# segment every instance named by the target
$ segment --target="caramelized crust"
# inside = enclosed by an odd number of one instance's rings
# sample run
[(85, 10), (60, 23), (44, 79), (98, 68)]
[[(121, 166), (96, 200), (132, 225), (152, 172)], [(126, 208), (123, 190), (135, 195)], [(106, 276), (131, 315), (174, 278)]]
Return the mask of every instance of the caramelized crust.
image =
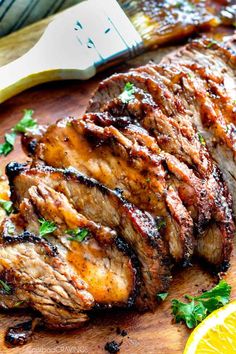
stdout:
[(168, 254), (165, 245), (158, 232), (154, 220), (150, 214), (141, 211), (125, 201), (118, 195), (97, 182), (96, 180), (88, 178), (77, 172), (70, 170), (64, 170), (54, 169), (50, 167), (44, 167), (28, 169), (22, 165), (12, 163), (6, 167), (12, 190), (12, 197), (17, 208), (24, 198), (28, 198), (30, 187), (39, 185), (39, 183), (43, 183), (53, 189), (65, 195), (73, 207), (87, 218), (93, 221), (116, 231), (127, 243), (137, 256), (140, 266), (141, 281), (140, 294), (136, 303), (141, 308), (153, 308), (156, 303), (156, 294), (163, 291), (167, 288), (170, 276)]

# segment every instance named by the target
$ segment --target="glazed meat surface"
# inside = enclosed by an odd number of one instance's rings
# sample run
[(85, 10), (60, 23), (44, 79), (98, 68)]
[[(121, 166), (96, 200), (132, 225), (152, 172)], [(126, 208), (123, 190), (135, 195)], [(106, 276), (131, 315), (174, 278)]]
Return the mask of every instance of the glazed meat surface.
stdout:
[(213, 157), (223, 171), (231, 193), (234, 199), (234, 206), (236, 206), (236, 166), (235, 162), (236, 156), (236, 72), (236, 54), (232, 49), (223, 47), (213, 41), (206, 40), (204, 41), (195, 41), (171, 55), (164, 58), (162, 62), (163, 70), (167, 76), (173, 77), (174, 73), (178, 76), (181, 72), (182, 78), (179, 77), (176, 94), (179, 94), (185, 108), (191, 109), (192, 115), (192, 119), (198, 130), (202, 134)]
[[(184, 185), (183, 181), (192, 176), (192, 186), (199, 186), (195, 193), (199, 196), (205, 207), (204, 217), (195, 222), (197, 229), (197, 253), (204, 258), (215, 264), (220, 263), (224, 264), (229, 259), (232, 247), (232, 241), (234, 234), (234, 224), (232, 214), (232, 199), (228, 192), (227, 187), (218, 168), (209, 153), (205, 141), (200, 132), (195, 129), (195, 120), (201, 116), (198, 110), (192, 111), (191, 106), (186, 104), (186, 95), (191, 100), (192, 95), (184, 90), (179, 84), (183, 78), (187, 81), (192, 79), (186, 73), (166, 65), (159, 66), (154, 64), (132, 70), (127, 74), (116, 74), (102, 82), (90, 103), (88, 111), (108, 112), (115, 117), (128, 116), (132, 122), (140, 125), (147, 130), (150, 135), (154, 137), (159, 147), (172, 158), (169, 164), (181, 180), (179, 185), (180, 191)], [(127, 83), (133, 85), (132, 99), (124, 103), (121, 98)], [(209, 47), (209, 41), (200, 41), (199, 46)], [(192, 216), (195, 220), (196, 211), (192, 210)], [(186, 197), (186, 188), (181, 195)], [(211, 247), (213, 238), (215, 247)], [(226, 49), (222, 49), (224, 53), (228, 53)], [(233, 159), (229, 164), (234, 163)]]
[(153, 307), (156, 302), (156, 294), (163, 291), (167, 288), (170, 276), (169, 271), (169, 262), (166, 247), (156, 227), (155, 221), (150, 214), (141, 211), (125, 201), (117, 194), (100, 184), (95, 179), (90, 179), (79, 173), (69, 170), (60, 170), (47, 167), (35, 168), (28, 169), (19, 164), (12, 163), (6, 168), (12, 191), (12, 197), (17, 207), (23, 199), (28, 197), (30, 187), (37, 185), (42, 182), (46, 185), (60, 193), (64, 194), (75, 209), (89, 219), (104, 226), (109, 227), (119, 233), (136, 255), (140, 265), (140, 273), (141, 277), (140, 294), (137, 299), (137, 304), (140, 308)]
[[(175, 260), (187, 263), (193, 252), (194, 243), (193, 236), (193, 224), (191, 216), (182, 202), (177, 192), (171, 185), (174, 179), (167, 181), (166, 176), (168, 172), (164, 165), (164, 158), (160, 154), (160, 150), (155, 141), (149, 136), (145, 130), (130, 124), (124, 120), (119, 123), (117, 118), (112, 121), (112, 116), (104, 114), (96, 115), (91, 114), (78, 119), (65, 119), (50, 127), (44, 135), (37, 146), (34, 158), (34, 165), (44, 163), (53, 167), (66, 168), (72, 166), (90, 177), (96, 178), (100, 182), (109, 188), (121, 190), (124, 198), (141, 209), (149, 212), (161, 222), (165, 227), (166, 238), (169, 242), (171, 254)], [(119, 129), (113, 125), (118, 125)], [(57, 154), (58, 158), (54, 159)]]
[[(33, 185), (28, 191), (28, 199), (24, 198), (19, 207), (19, 213), (6, 220), (2, 227), (2, 241), (0, 271), (8, 285), (12, 290), (8, 297), (4, 292), (0, 298), (1, 306), (5, 308), (14, 308), (15, 304), (22, 303), (23, 307), (31, 306), (42, 314), (47, 325), (53, 327), (75, 327), (89, 318), (84, 312), (96, 307), (105, 307), (118, 306), (129, 307), (133, 305), (138, 291), (139, 279), (139, 273), (138, 262), (135, 256), (124, 241), (117, 237), (115, 231), (88, 220), (82, 215), (76, 212), (69, 203), (65, 196), (40, 183), (37, 187)], [(52, 216), (55, 221), (56, 229), (53, 235), (48, 235), (46, 240), (39, 235), (39, 219), (51, 220)], [(68, 230), (78, 229), (87, 230), (88, 234), (83, 242), (77, 242), (67, 234)]]
[(22, 230), (22, 221), (14, 217), (11, 219), (6, 219), (2, 225), (1, 232), (0, 266), (1, 278), (10, 288), (10, 292), (1, 291), (0, 300), (1, 306), (5, 308), (13, 308), (20, 303), (24, 307), (31, 306), (42, 314), (46, 324), (55, 328), (65, 327), (70, 328), (77, 327), (89, 318), (85, 312), (91, 309), (94, 303), (94, 299), (87, 289), (87, 285), (61, 257), (56, 247), (52, 246), (49, 242), (27, 231)]

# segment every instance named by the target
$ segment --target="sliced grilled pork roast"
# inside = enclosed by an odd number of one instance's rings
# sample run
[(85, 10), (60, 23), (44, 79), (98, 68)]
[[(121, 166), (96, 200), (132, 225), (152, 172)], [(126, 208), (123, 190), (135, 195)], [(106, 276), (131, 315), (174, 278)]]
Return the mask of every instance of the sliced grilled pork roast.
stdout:
[[(124, 241), (118, 237), (115, 231), (87, 219), (81, 214), (77, 213), (70, 204), (65, 196), (40, 183), (37, 187), (33, 186), (29, 190), (30, 199), (38, 215), (47, 220), (54, 220), (57, 228), (54, 234), (57, 238), (54, 242), (58, 247), (58, 240), (66, 247), (68, 252), (67, 257), (68, 262), (73, 265), (79, 275), (88, 285), (88, 291), (93, 295), (96, 305), (102, 305), (106, 307), (117, 306), (122, 306), (129, 307), (133, 305), (137, 290), (138, 282), (138, 276), (137, 271), (138, 263), (135, 256)], [(74, 231), (79, 229), (88, 234), (83, 241), (76, 240), (76, 235), (68, 237), (68, 233), (73, 235)], [(35, 230), (31, 230), (32, 222), (29, 217), (27, 229), (36, 232)]]
[[(138, 70), (125, 74), (115, 75), (101, 83), (97, 92), (91, 102), (90, 109), (95, 110), (108, 111), (113, 115), (118, 117), (123, 116), (128, 116), (132, 121), (142, 125), (148, 131), (150, 135), (154, 136), (159, 146), (164, 152), (173, 155), (182, 163), (185, 163), (186, 169), (191, 170), (195, 178), (200, 178), (205, 186), (202, 190), (203, 194), (207, 193), (208, 202), (207, 204), (211, 217), (202, 220), (203, 224), (201, 228), (197, 230), (198, 234), (197, 250), (200, 255), (216, 264), (219, 262), (224, 264), (224, 260), (229, 259), (232, 247), (232, 241), (234, 234), (234, 224), (232, 216), (232, 200), (228, 193), (227, 188), (218, 169), (215, 165), (206, 147), (203, 139), (195, 129), (191, 117), (193, 113), (185, 108), (180, 96), (175, 95), (175, 83), (176, 77), (171, 78), (164, 78), (163, 73), (165, 70), (161, 68), (158, 70), (158, 66), (153, 65), (140, 68)], [(135, 85), (134, 91), (131, 99), (124, 103), (120, 95), (125, 86), (129, 82)], [(214, 237), (215, 251), (212, 253), (212, 240)], [(201, 229), (204, 230), (205, 225), (205, 230), (202, 234)], [(158, 72), (163, 71), (160, 75)]]
[[(191, 256), (194, 244), (192, 232), (192, 217), (195, 223), (197, 236), (201, 233), (197, 243), (198, 253), (208, 261), (216, 265), (226, 267), (230, 256), (232, 243), (233, 231), (232, 213), (230, 207), (224, 210), (223, 205), (228, 205), (227, 198), (223, 195), (224, 187), (216, 177), (218, 172), (217, 170), (208, 177), (207, 181), (197, 175), (185, 164), (181, 162), (174, 156), (161, 150), (154, 139), (143, 129), (130, 123), (130, 117), (113, 117), (105, 112), (104, 114), (88, 114), (79, 119), (64, 119), (50, 126), (37, 145), (34, 157), (34, 165), (44, 163), (57, 167), (66, 167), (73, 166), (91, 177), (95, 177), (101, 182), (111, 188), (120, 188), (125, 198), (141, 208), (150, 211), (154, 216), (165, 219), (167, 224), (162, 233), (169, 244), (171, 254), (177, 261), (185, 256), (185, 261)], [(220, 206), (224, 214), (217, 215), (213, 205)], [(205, 147), (204, 152), (209, 165), (213, 164)], [(187, 252), (184, 252), (184, 242), (187, 247)], [(228, 224), (225, 228), (225, 220)], [(189, 209), (188, 213), (185, 206)]]
[[(194, 243), (192, 234), (193, 228), (192, 218), (182, 202), (177, 192), (173, 187), (173, 178), (166, 179), (167, 172), (163, 163), (164, 159), (160, 154), (160, 150), (154, 140), (144, 130), (129, 124), (124, 119), (112, 121), (112, 117), (106, 114), (89, 114), (80, 119), (66, 119), (51, 125), (38, 144), (35, 152), (33, 164), (37, 165), (43, 162), (51, 166), (65, 168), (72, 166), (85, 174), (98, 180), (109, 188), (121, 190), (125, 199), (142, 209), (148, 211), (158, 218), (160, 224), (165, 225), (163, 233), (168, 241), (173, 259), (187, 263), (193, 252)], [(114, 125), (119, 125), (122, 129), (118, 130)]]
[(162, 62), (164, 75), (168, 77), (172, 77), (176, 74), (176, 93), (180, 98), (184, 106), (192, 112), (192, 120), (205, 139), (213, 157), (222, 169), (234, 199), (235, 210), (236, 212), (236, 163), (235, 165), (236, 154), (236, 54), (231, 48), (227, 48), (214, 41), (206, 40), (192, 42), (171, 55), (167, 56)]
[[(175, 154), (181, 154), (181, 149), (186, 148), (183, 138), (171, 142), (173, 126), (172, 116), (178, 117), (178, 124), (182, 130), (188, 128), (188, 133), (184, 131), (187, 139), (190, 131), (188, 121), (196, 125), (199, 131), (205, 138), (214, 158), (222, 168), (226, 175), (232, 194), (235, 195), (235, 140), (236, 132), (235, 128), (236, 112), (235, 104), (236, 82), (235, 78), (236, 72), (236, 56), (234, 52), (210, 40), (199, 40), (190, 43), (175, 53), (164, 58), (161, 65), (149, 65), (133, 70), (127, 75), (115, 75), (101, 83), (90, 104), (88, 111), (96, 111), (108, 109), (103, 106), (118, 96), (123, 90), (125, 83), (130, 82), (152, 96), (146, 95), (146, 101), (157, 105), (155, 118), (159, 113), (159, 142), (162, 138), (162, 148), (164, 143), (175, 150)], [(192, 157), (194, 164), (199, 156), (196, 149), (193, 155), (187, 153), (186, 162)], [(168, 116), (168, 127), (165, 122), (165, 130), (160, 122), (163, 118), (162, 113)], [(133, 109), (135, 117), (141, 108), (148, 112), (148, 107), (141, 107), (136, 105)], [(205, 168), (204, 160), (200, 159), (198, 169)], [(120, 114), (120, 108), (117, 108), (117, 114)], [(114, 112), (116, 107), (110, 107)]]
[(7, 172), (11, 187), (12, 195), (16, 208), (20, 204), (23, 199), (29, 197), (29, 191), (30, 187), (39, 185), (39, 183), (43, 183), (53, 189), (65, 195), (69, 201), (76, 210), (87, 218), (106, 227), (109, 227), (114, 230), (126, 241), (129, 246), (135, 253), (140, 264), (140, 272), (141, 278), (140, 293), (136, 302), (140, 308), (154, 308), (156, 301), (156, 294), (166, 290), (170, 277), (168, 252), (164, 243), (158, 232), (154, 219), (147, 213), (141, 211), (125, 201), (116, 193), (106, 188), (93, 179), (88, 178), (81, 174), (70, 170), (62, 170), (45, 167), (34, 168), (28, 169), (23, 165), (12, 163), (7, 166)]
[[(2, 236), (2, 247), (0, 251), (0, 272), (12, 289), (11, 293), (7, 295), (3, 293), (0, 298), (1, 306), (9, 308), (14, 307), (19, 301), (36, 309), (42, 314), (45, 322), (52, 327), (77, 327), (79, 322), (84, 322), (87, 318), (84, 312), (96, 306), (108, 307), (115, 306), (131, 307), (134, 303), (139, 286), (138, 275), (138, 262), (134, 254), (123, 240), (117, 236), (116, 232), (91, 221), (75, 211), (68, 201), (65, 196), (40, 183), (38, 186), (32, 186), (28, 191), (29, 199), (23, 199), (19, 207), (19, 214), (4, 221)], [(53, 218), (56, 228), (53, 235), (47, 235), (47, 241), (39, 235), (39, 217), (49, 220)], [(87, 231), (86, 239), (80, 242), (67, 234), (76, 229)]]
[[(0, 294), (0, 304), (9, 309), (20, 300), (21, 306), (31, 306), (42, 313), (46, 323), (53, 327), (63, 326), (74, 327), (87, 319), (85, 312), (97, 306), (104, 307), (119, 306), (128, 307), (134, 304), (141, 309), (154, 308), (157, 294), (166, 290), (170, 281), (171, 257), (176, 261), (189, 262), (194, 251), (220, 270), (226, 270), (229, 264), (235, 228), (232, 213), (232, 199), (221, 173), (208, 150), (208, 143), (214, 158), (226, 171), (233, 192), (235, 187), (235, 76), (236, 56), (213, 42), (206, 40), (200, 40), (188, 45), (183, 49), (164, 59), (161, 65), (152, 64), (134, 69), (127, 73), (114, 75), (101, 83), (90, 103), (87, 114), (80, 118), (67, 118), (24, 138), (23, 143), (33, 157), (31, 167), (13, 162), (6, 169), (11, 188), (11, 196), (18, 213), (7, 218), (2, 225), (0, 259), (0, 277), (11, 285), (10, 294)], [(56, 227), (46, 240), (40, 237), (40, 218), (53, 221)], [(75, 241), (75, 230), (85, 230), (84, 239)], [(128, 86), (132, 91), (124, 93)], [(43, 298), (41, 291), (47, 291)]]

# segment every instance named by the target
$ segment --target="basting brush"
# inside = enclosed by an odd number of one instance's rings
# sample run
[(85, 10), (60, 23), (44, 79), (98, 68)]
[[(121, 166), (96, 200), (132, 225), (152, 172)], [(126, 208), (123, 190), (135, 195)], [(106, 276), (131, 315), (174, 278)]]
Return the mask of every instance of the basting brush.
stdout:
[(28, 88), (44, 82), (65, 79), (89, 79), (99, 71), (132, 57), (152, 47), (189, 35), (198, 28), (210, 27), (218, 24), (218, 19), (203, 6), (201, 1), (191, 2), (187, 1), (167, 0), (160, 1), (156, 0), (122, 0), (118, 2), (114, 0), (87, 0), (58, 15), (56, 19), (49, 24), (41, 38), (31, 50), (18, 59), (0, 68), (0, 103), (16, 94)]

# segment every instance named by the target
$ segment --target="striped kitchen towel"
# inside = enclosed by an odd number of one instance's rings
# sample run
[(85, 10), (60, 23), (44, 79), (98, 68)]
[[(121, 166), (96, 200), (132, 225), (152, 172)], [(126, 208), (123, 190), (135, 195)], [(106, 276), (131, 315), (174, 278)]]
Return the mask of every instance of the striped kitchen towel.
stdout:
[(5, 35), (29, 24), (39, 20), (73, 5), (81, 1), (82, 0), (0, 0), (0, 36)]

